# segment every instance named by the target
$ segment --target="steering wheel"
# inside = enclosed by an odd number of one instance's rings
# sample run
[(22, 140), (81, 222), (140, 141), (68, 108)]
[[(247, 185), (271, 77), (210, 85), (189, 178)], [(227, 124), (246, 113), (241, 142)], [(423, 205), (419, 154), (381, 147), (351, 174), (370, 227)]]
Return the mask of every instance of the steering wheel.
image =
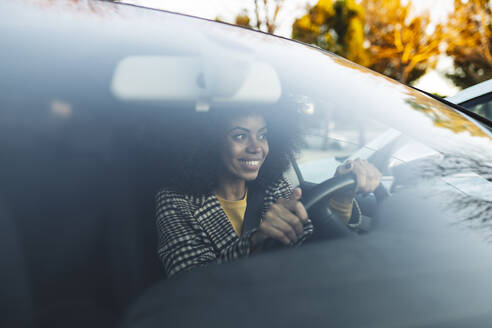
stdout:
[[(333, 194), (344, 189), (353, 191), (356, 185), (356, 179), (352, 173), (333, 177), (313, 187), (303, 191), (303, 196), (301, 201), (308, 212), (316, 231), (317, 235), (323, 238), (334, 238), (347, 236), (353, 234), (352, 230), (326, 206), (315, 206)], [(381, 182), (374, 192), (375, 197), (378, 204), (390, 194)]]
[[(355, 189), (356, 183), (356, 177), (352, 174), (345, 174), (330, 178), (321, 183), (309, 188), (303, 188), (303, 194), (301, 201), (309, 215), (315, 229), (315, 233), (318, 239), (329, 239), (345, 237), (355, 235), (355, 232), (348, 227), (343, 221), (330, 210), (328, 206), (317, 206), (321, 202), (338, 191)], [(390, 194), (381, 182), (374, 192), (377, 202), (379, 203)], [(271, 239), (265, 242), (264, 248), (269, 250), (281, 248), (282, 245), (277, 241)]]
[(333, 177), (311, 188), (304, 192), (301, 201), (307, 211), (308, 211), (316, 204), (323, 199), (336, 192), (342, 189), (354, 189), (356, 182), (355, 177), (351, 174), (346, 174)]
[(337, 238), (352, 235), (353, 233), (342, 220), (332, 213), (328, 206), (323, 206), (319, 207), (315, 206), (334, 193), (343, 189), (350, 190), (355, 189), (356, 181), (354, 175), (350, 174), (341, 175), (333, 177), (313, 187), (306, 190), (303, 189), (303, 195), (301, 201), (309, 215), (314, 226), (317, 235), (322, 238)]
[[(346, 224), (330, 210), (328, 206), (316, 206), (322, 201), (334, 193), (343, 189), (355, 189), (356, 183), (355, 175), (350, 174), (336, 176), (326, 180), (325, 181), (310, 188), (305, 188), (301, 185), (303, 192), (301, 201), (309, 215), (315, 229), (315, 239), (328, 239), (346, 237), (354, 234), (354, 232), (348, 228)], [(282, 248), (281, 243), (272, 239), (268, 239), (264, 245), (264, 249), (272, 250)]]

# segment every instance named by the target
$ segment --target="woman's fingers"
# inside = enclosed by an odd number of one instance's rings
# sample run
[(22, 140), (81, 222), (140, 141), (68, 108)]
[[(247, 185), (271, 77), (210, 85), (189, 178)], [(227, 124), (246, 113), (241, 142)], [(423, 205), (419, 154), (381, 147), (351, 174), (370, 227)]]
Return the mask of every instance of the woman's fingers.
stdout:
[(355, 169), (358, 171), (356, 175), (361, 178), (361, 182), (359, 184), (359, 191), (366, 192), (371, 192), (376, 189), (380, 182), (381, 174), (378, 169), (366, 160), (362, 160), (358, 159), (358, 164)]
[(303, 222), (301, 218), (291, 209), (290, 210), (289, 206), (294, 206), (294, 204), (290, 204), (287, 200), (284, 206), (278, 206), (278, 216), (292, 227), (296, 233), (298, 237), (302, 235), (303, 231)]
[(260, 224), (260, 229), (262, 233), (263, 233), (269, 237), (279, 241), (283, 243), (284, 245), (288, 245), (292, 243), (291, 239), (282, 231), (272, 226), (268, 223), (268, 222), (264, 221)]
[(308, 218), (308, 215), (306, 210), (304, 206), (299, 200), (301, 199), (302, 195), (302, 189), (300, 188), (295, 188), (289, 200), (287, 201), (285, 206), (298, 217), (300, 218), (303, 223), (307, 222)]
[(354, 162), (353, 168), (352, 172), (355, 174), (357, 182), (356, 191), (363, 191), (363, 189), (366, 189), (367, 183), (367, 168), (364, 161), (360, 159), (356, 159)]
[(260, 230), (265, 234), (272, 238), (279, 240), (285, 244), (295, 243), (299, 237), (301, 237), (304, 232), (304, 224), (308, 219), (307, 213), (303, 205), (298, 201), (302, 195), (302, 191), (298, 188), (294, 190), (290, 199), (280, 199), (274, 204), (270, 208), (265, 215), (263, 222), (260, 225)]
[(270, 211), (267, 212), (265, 216), (266, 221), (272, 226), (281, 231), (285, 233), (291, 240), (295, 242), (297, 240), (297, 236), (302, 234), (303, 228), (301, 221), (293, 214), (279, 203), (277, 203), (272, 205)]
[(282, 198), (277, 201), (278, 204), (281, 204), (287, 209), (300, 219), (302, 223), (304, 223), (308, 220), (308, 216), (307, 212), (304, 207), (304, 205), (298, 200), (300, 200), (302, 196), (302, 192), (301, 188), (295, 188), (292, 193), (291, 197), (287, 200)]
[(357, 159), (352, 161), (347, 161), (345, 164), (338, 167), (336, 175), (352, 173), (356, 176), (357, 184), (356, 191), (367, 192), (371, 192), (375, 190), (379, 184), (381, 178), (381, 174), (378, 169), (366, 160)]
[(279, 199), (276, 204), (283, 206), (287, 211), (287, 213), (289, 213), (295, 216), (298, 220), (299, 221), (300, 219), (300, 224), (303, 225), (308, 219), (308, 215), (306, 210), (304, 206), (301, 202), (297, 201), (281, 199)]
[(338, 166), (336, 171), (335, 175), (341, 175), (346, 174), (352, 171), (353, 167), (353, 164), (351, 160), (347, 160), (343, 165)]
[(302, 195), (302, 189), (298, 187), (293, 190), (290, 198), (289, 199), (289, 200), (298, 201), (301, 199)]

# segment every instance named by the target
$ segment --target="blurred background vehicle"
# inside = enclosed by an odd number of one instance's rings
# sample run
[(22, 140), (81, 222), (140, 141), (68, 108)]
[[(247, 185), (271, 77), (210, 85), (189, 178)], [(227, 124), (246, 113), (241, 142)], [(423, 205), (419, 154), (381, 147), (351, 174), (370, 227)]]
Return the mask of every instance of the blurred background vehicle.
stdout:
[(488, 119), (488, 120), (492, 120), (492, 80), (488, 80), (475, 85), (460, 91), (455, 95), (445, 99), (449, 101), (462, 106)]

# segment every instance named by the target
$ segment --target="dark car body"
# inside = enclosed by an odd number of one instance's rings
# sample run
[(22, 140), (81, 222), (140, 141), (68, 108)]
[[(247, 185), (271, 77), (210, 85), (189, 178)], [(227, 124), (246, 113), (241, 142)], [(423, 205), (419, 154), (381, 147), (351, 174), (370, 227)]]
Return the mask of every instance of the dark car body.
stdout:
[[(3, 265), (0, 275), (1, 326), (8, 327), (109, 327), (121, 324), (128, 327), (251, 327), (255, 326), (360, 327), (489, 327), (492, 320), (491, 188), (492, 174), (492, 137), (489, 130), (466, 115), (419, 92), (320, 49), (251, 30), (176, 14), (102, 1), (4, 1), (0, 2), (0, 73), (0, 254)], [(383, 172), (382, 184), (390, 195), (382, 201), (369, 194), (357, 197), (373, 226), (368, 232), (339, 238), (327, 235), (300, 248), (278, 250), (225, 264), (201, 268), (167, 280), (157, 254), (154, 194), (165, 185), (167, 168), (175, 164), (175, 155), (184, 147), (194, 114), (225, 107), (231, 110), (245, 106), (299, 108), (306, 116), (306, 143), (289, 179), (307, 189), (333, 176), (335, 168), (346, 158), (367, 158)], [(322, 201), (312, 215), (322, 221), (327, 207)]]

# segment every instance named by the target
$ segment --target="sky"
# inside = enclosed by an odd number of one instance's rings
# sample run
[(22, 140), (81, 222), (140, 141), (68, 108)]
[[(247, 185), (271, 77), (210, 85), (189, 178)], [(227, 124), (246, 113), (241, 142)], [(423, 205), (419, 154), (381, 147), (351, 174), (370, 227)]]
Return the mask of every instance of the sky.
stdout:
[[(120, 0), (124, 2), (149, 7), (167, 10), (191, 15), (211, 19), (218, 17), (225, 21), (232, 22), (237, 14), (243, 9), (247, 9), (251, 15), (254, 11), (254, 0), (141, 0)], [(442, 57), (435, 71), (431, 71), (418, 80), (415, 84), (415, 86), (429, 92), (435, 92), (442, 95), (452, 96), (459, 91), (450, 81), (444, 78), (444, 72), (451, 69), (452, 63), (449, 58)], [(306, 13), (306, 7), (315, 5), (318, 0), (284, 0), (284, 5), (278, 16), (278, 27), (275, 34), (290, 38), (291, 32), (291, 27), (295, 19)], [(438, 22), (444, 20), (447, 15), (453, 8), (453, 0), (413, 0), (412, 2), (416, 11), (425, 10), (429, 10), (433, 21)]]

